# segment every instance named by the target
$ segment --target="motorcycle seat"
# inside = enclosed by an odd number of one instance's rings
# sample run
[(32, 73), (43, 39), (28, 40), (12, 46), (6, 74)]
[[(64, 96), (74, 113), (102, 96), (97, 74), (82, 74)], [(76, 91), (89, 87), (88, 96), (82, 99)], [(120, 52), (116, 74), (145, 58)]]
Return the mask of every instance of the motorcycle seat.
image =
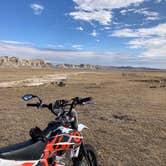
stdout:
[(7, 147), (1, 148), (0, 149), (0, 158), (10, 160), (22, 161), (25, 160), (36, 160), (40, 159), (41, 156), (44, 150), (44, 148), (46, 144), (47, 143), (43, 141), (39, 141), (35, 142), (33, 140), (29, 140), (27, 141), (13, 145)]

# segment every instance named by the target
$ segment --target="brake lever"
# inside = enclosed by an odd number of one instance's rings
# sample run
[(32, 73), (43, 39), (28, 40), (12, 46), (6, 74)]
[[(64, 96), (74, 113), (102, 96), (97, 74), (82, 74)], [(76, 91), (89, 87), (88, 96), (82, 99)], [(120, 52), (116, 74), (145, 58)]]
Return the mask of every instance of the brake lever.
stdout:
[(92, 101), (88, 101), (86, 102), (85, 103), (85, 104), (90, 105), (96, 105), (96, 103)]

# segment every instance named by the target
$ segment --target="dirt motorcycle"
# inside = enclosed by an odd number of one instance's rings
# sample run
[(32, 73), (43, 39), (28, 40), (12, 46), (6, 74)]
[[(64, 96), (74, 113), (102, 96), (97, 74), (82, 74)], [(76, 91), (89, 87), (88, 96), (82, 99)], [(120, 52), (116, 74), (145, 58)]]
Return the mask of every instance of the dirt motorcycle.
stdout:
[[(95, 151), (93, 147), (88, 144), (84, 144), (83, 139), (82, 130), (89, 128), (83, 124), (78, 124), (77, 119), (78, 121), (77, 113), (75, 109), (76, 106), (79, 105), (87, 104), (91, 102), (91, 98), (89, 97), (84, 98), (76, 97), (69, 100), (56, 100), (55, 102), (48, 104), (44, 104), (38, 96), (30, 94), (27, 94), (22, 97), (24, 101), (28, 101), (33, 99), (33, 102), (26, 105), (29, 107), (35, 107), (39, 109), (46, 108), (50, 111), (56, 116), (55, 120), (49, 123), (47, 127), (43, 130), (37, 127), (31, 129), (30, 132), (31, 139), (27, 141), (10, 146), (2, 148), (0, 148), (0, 166), (65, 166), (64, 160), (65, 156), (68, 151), (70, 152), (70, 158), (73, 166), (97, 166), (97, 156)], [(37, 102), (34, 102), (37, 98)]]

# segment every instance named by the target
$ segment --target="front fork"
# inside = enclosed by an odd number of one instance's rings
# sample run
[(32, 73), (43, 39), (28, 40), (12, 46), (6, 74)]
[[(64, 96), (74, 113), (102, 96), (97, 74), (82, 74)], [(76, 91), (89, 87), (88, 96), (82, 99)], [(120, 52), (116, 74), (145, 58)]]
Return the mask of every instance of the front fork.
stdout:
[(89, 156), (88, 152), (83, 143), (81, 144), (81, 148), (83, 155), (82, 153), (82, 158), (85, 157), (85, 158), (88, 162), (90, 165), (90, 166), (94, 166), (93, 165)]

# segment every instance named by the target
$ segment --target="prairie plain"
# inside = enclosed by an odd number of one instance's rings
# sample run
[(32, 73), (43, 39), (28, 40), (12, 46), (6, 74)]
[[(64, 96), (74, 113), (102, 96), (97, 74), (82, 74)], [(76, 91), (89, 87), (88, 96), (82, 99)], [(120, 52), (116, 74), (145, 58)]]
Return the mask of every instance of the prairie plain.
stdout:
[[(84, 97), (89, 96), (93, 97), (95, 105), (78, 107), (79, 121), (89, 127), (89, 130), (84, 131), (85, 142), (92, 144), (97, 150), (100, 166), (166, 166), (166, 86), (164, 82), (166, 78), (166, 72), (162, 71), (110, 70), (87, 70), (55, 69), (0, 69), (0, 147), (20, 142), (29, 139), (29, 132), (30, 128), (37, 126), (44, 129), (49, 121), (53, 120), (54, 116), (46, 110), (38, 110), (26, 108), (26, 104), (21, 98), (24, 94), (29, 93), (35, 94), (41, 97), (44, 102), (48, 103), (58, 99), (69, 99), (76, 96), (80, 96)], [(61, 87), (51, 83), (52, 82), (60, 81), (62, 78), (66, 85), (67, 86)], [(44, 80), (41, 84), (37, 84), (37, 79), (39, 81)], [(34, 79), (36, 84), (28, 84), (33, 82)]]

